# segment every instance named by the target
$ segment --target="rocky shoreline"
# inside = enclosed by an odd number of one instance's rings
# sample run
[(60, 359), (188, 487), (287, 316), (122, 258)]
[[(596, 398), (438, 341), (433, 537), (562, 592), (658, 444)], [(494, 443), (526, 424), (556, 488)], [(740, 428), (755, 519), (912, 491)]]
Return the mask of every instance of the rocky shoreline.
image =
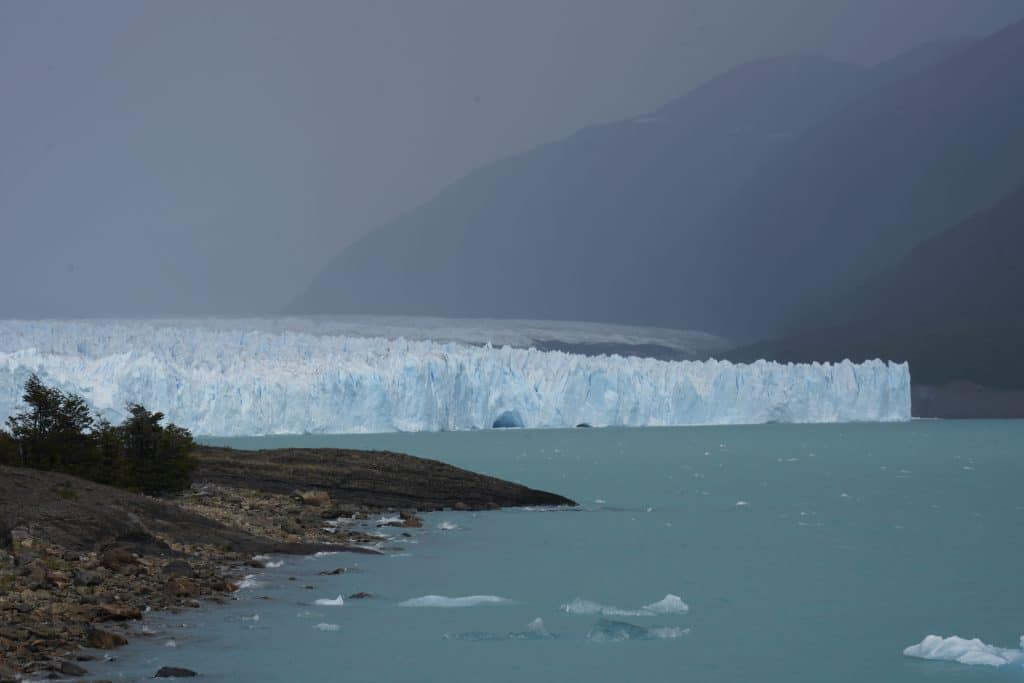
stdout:
[[(0, 681), (77, 678), (88, 675), (89, 664), (121, 646), (149, 611), (186, 610), (231, 599), (243, 576), (262, 566), (261, 554), (310, 554), (322, 550), (379, 553), (378, 538), (349, 524), (391, 512), (389, 526), (416, 527), (422, 524), (416, 512), (443, 509), (477, 510), (520, 505), (575, 505), (571, 500), (435, 462), (395, 453), (309, 449), (252, 452), (199, 448), (200, 467), (192, 488), (181, 496), (159, 499), (138, 495), (61, 474), (0, 466)], [(164, 675), (186, 676), (184, 671), (164, 671)]]

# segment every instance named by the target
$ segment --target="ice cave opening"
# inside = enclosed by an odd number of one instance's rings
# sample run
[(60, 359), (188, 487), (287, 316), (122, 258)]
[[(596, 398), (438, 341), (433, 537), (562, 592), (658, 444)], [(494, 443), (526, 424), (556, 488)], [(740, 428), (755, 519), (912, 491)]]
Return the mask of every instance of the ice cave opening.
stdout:
[(492, 428), (499, 429), (520, 428), (524, 428), (524, 423), (521, 414), (516, 410), (508, 410), (501, 413), (493, 422)]

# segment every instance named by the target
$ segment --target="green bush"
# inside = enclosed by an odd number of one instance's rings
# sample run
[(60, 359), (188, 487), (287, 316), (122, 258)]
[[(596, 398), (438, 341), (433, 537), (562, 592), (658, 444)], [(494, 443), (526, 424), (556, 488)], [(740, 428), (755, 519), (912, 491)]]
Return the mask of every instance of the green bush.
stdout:
[(141, 405), (128, 404), (129, 417), (120, 425), (115, 426), (92, 415), (82, 397), (46, 386), (33, 374), (26, 383), (23, 398), (29, 409), (8, 419), (9, 434), (0, 430), (0, 463), (64, 472), (102, 483), (155, 495), (187, 489), (197, 464), (191, 454), (194, 444), (190, 431), (172, 424), (163, 425), (164, 414), (151, 412)]

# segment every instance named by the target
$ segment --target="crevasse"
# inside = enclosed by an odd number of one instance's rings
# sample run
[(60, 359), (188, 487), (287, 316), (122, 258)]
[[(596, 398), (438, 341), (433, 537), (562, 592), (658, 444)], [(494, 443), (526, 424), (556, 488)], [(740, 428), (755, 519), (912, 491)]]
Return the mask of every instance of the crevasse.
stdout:
[(83, 395), (97, 412), (115, 422), (123, 416), (126, 402), (138, 402), (199, 434), (226, 435), (460, 430), (492, 427), (501, 415), (517, 414), (525, 427), (702, 425), (783, 422), (901, 421), (910, 419), (910, 377), (908, 365), (880, 362), (822, 364), (734, 363), (725, 361), (671, 362), (614, 356), (595, 357), (514, 348), (292, 332), (204, 328), (200, 322), (170, 325), (152, 321), (0, 321), (0, 420), (20, 409), (21, 386), (32, 371), (46, 382)]

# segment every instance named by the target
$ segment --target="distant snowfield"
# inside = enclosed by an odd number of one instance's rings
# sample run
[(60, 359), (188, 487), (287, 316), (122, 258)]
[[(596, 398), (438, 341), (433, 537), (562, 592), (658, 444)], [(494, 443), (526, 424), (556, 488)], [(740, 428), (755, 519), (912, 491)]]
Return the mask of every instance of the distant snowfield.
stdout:
[[(245, 318), (159, 319), (148, 321), (90, 321), (97, 324), (135, 325), (141, 322), (152, 326), (194, 328), (228, 331), (262, 331), (272, 333), (292, 332), (320, 336), (343, 336), (454, 342), (475, 345), (511, 346), (517, 348), (528, 348), (549, 343), (560, 343), (568, 345), (599, 345), (633, 347), (656, 347), (696, 356), (721, 352), (729, 347), (727, 340), (705, 332), (584, 322), (504, 319), (468, 319), (429, 317), (353, 315), (349, 316), (292, 316), (265, 318)], [(4, 342), (0, 337), (0, 350), (6, 350)]]
[(541, 341), (569, 344), (654, 345), (687, 353), (708, 353), (723, 342), (703, 333), (573, 323), (351, 317), (343, 318), (197, 319), (134, 321), (0, 321), (0, 419), (20, 409), (21, 387), (29, 374), (36, 371), (44, 381), (84, 395), (96, 411), (115, 422), (121, 419), (126, 402), (138, 402), (203, 435), (464, 430), (508, 426), (538, 427), (605, 426), (653, 426), (779, 422), (899, 421), (910, 419), (910, 379), (908, 366), (881, 362), (791, 365), (761, 362), (745, 365), (722, 361), (666, 362), (647, 358), (579, 355), (522, 348)]

